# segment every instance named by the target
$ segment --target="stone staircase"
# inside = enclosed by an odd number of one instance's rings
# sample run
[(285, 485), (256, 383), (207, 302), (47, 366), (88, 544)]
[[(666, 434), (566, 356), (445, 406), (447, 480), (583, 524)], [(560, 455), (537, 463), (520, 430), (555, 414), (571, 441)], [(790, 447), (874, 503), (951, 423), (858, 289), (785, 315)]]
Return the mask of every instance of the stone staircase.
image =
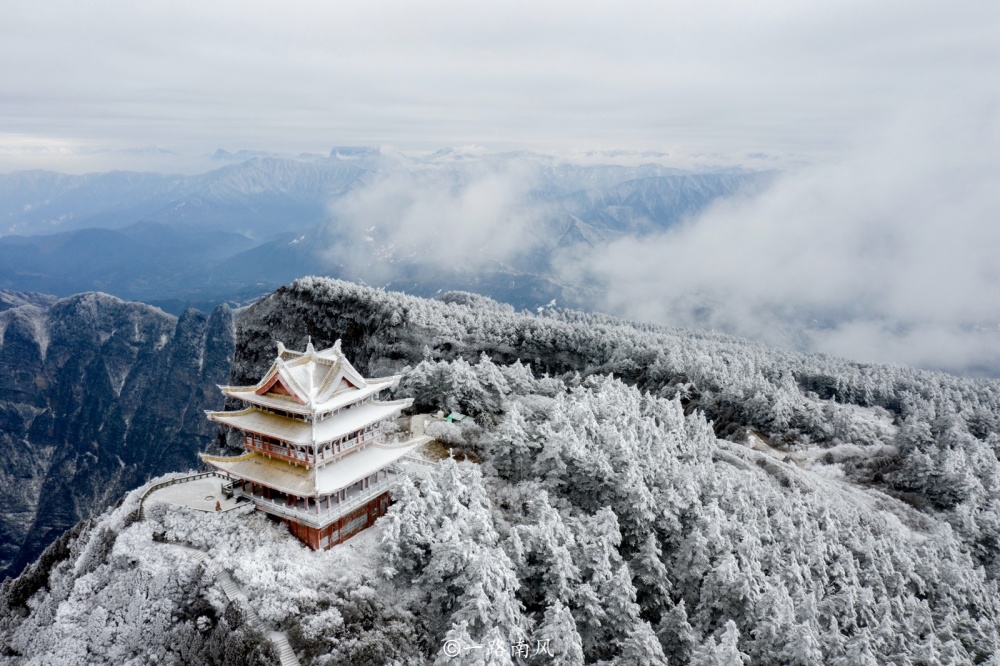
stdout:
[[(264, 631), (263, 623), (253, 607), (244, 591), (232, 577), (229, 571), (223, 569), (216, 575), (216, 579), (230, 603), (239, 603), (245, 611), (247, 624), (256, 630)], [(278, 654), (280, 666), (300, 666), (300, 663), (284, 632), (270, 631), (265, 634), (274, 646)], [(197, 548), (178, 543), (158, 542), (181, 549), (187, 553), (190, 558), (207, 566), (212, 561), (207, 553)]]
[(271, 631), (269, 635), (270, 640), (277, 650), (281, 666), (299, 666), (300, 664), (284, 632)]

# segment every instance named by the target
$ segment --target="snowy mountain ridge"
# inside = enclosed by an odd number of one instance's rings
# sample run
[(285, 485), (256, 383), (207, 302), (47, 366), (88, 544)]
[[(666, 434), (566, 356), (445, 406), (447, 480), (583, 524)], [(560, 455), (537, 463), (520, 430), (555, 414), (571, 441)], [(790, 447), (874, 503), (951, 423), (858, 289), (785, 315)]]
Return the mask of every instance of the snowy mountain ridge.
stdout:
[[(767, 349), (730, 337), (631, 324), (602, 316), (548, 308), (535, 316), (472, 294), (451, 293), (437, 302), (326, 279), (301, 279), (252, 307), (239, 319), (232, 382), (243, 383), (271, 359), (276, 338), (292, 346), (340, 339), (361, 373), (405, 372), (398, 394), (413, 396), (418, 410), (459, 410), (475, 419), (438, 429), (438, 440), (482, 463), (442, 461), (436, 472), (403, 484), (389, 513), (365, 536), (323, 554), (306, 551), (286, 530), (257, 516), (202, 513), (161, 505), (150, 508), (145, 521), (132, 522), (137, 493), (100, 518), (76, 528), (0, 592), (0, 632), (12, 663), (76, 663), (82, 654), (96, 663), (267, 663), (271, 648), (264, 631), (283, 630), (302, 664), (617, 663), (768, 664), (991, 663), (1000, 648), (997, 543), (1000, 393), (999, 383)], [(256, 632), (216, 583), (221, 566), (242, 589), (265, 627)], [(192, 562), (183, 549), (152, 541), (154, 535), (207, 553), (207, 563)], [(476, 646), (504, 646), (487, 658)], [(529, 653), (543, 643), (553, 656)]]
[[(260, 230), (262, 237), (319, 223), (327, 218), (326, 207), (345, 193), (376, 178), (403, 173), (423, 174), (457, 185), (485, 175), (509, 172), (530, 173), (537, 180), (533, 188), (543, 198), (578, 196), (591, 190), (599, 198), (601, 191), (620, 189), (623, 183), (638, 179), (693, 180), (708, 184), (717, 174), (692, 172), (651, 163), (635, 166), (596, 163), (584, 165), (560, 162), (549, 156), (528, 153), (475, 155), (455, 161), (442, 154), (418, 158), (372, 150), (359, 154), (344, 154), (334, 149), (329, 157), (317, 159), (296, 159), (274, 156), (253, 156), (202, 174), (184, 175), (121, 171), (76, 175), (37, 170), (0, 174), (0, 235), (18, 234), (31, 235), (86, 228), (118, 228), (142, 220), (181, 224), (192, 221), (195, 211), (184, 211), (184, 207), (204, 209), (196, 221), (206, 227), (231, 231), (236, 221), (223, 208), (237, 206), (248, 212), (261, 208), (311, 210), (311, 215), (295, 222), (282, 215)], [(755, 174), (721, 172), (717, 175), (745, 186), (752, 183)], [(275, 225), (280, 219), (293, 226)]]

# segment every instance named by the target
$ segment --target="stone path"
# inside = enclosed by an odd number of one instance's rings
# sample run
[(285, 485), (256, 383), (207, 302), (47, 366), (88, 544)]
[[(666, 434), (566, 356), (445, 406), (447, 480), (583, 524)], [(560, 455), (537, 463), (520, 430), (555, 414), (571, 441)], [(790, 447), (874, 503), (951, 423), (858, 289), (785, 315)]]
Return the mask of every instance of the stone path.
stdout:
[[(229, 571), (222, 569), (215, 577), (230, 603), (239, 602), (246, 612), (246, 622), (253, 628), (260, 631), (264, 630), (263, 624), (244, 591), (232, 577)], [(284, 632), (270, 631), (265, 634), (274, 646), (278, 654), (281, 666), (301, 666)], [(203, 551), (193, 547), (181, 544), (165, 542), (157, 542), (184, 550), (193, 560), (208, 565), (212, 559)]]
[(269, 635), (270, 640), (274, 645), (278, 652), (281, 666), (299, 666), (299, 662), (284, 632), (271, 631)]

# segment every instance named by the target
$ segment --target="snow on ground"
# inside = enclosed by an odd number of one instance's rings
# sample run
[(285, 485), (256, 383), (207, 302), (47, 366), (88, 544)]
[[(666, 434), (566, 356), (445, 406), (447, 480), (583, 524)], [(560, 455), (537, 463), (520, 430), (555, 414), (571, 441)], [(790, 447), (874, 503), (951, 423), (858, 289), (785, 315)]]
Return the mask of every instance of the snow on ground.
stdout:
[[(221, 488), (218, 484), (196, 486), (197, 481), (167, 487), (174, 492), (162, 497), (157, 490), (158, 501), (146, 507), (147, 520), (132, 526), (125, 531), (131, 534), (120, 540), (137, 548), (155, 532), (168, 541), (185, 545), (205, 551), (216, 565), (230, 572), (233, 580), (242, 587), (263, 622), (274, 628), (283, 628), (289, 618), (299, 617), (303, 609), (313, 607), (320, 597), (333, 598), (338, 590), (347, 590), (363, 581), (379, 587), (384, 578), (379, 560), (379, 545), (383, 532), (379, 523), (327, 551), (313, 551), (292, 535), (284, 525), (257, 511), (214, 511), (215, 499), (205, 499)], [(194, 486), (190, 491), (184, 486)]]
[[(900, 533), (906, 535), (914, 542), (925, 540), (930, 533), (939, 528), (935, 521), (904, 502), (889, 495), (876, 488), (866, 487), (846, 479), (841, 463), (825, 464), (819, 461), (819, 455), (807, 455), (813, 453), (822, 454), (830, 449), (820, 449), (798, 452), (802, 457), (797, 459), (769, 446), (762, 440), (754, 441), (755, 436), (751, 435), (751, 452), (745, 453), (743, 457), (767, 456), (771, 468), (765, 467), (773, 476), (794, 479), (800, 487), (809, 491), (822, 493), (833, 502), (837, 500), (856, 506), (863, 506), (874, 513), (880, 515)], [(870, 456), (872, 452), (853, 445), (843, 445), (839, 447), (852, 451), (858, 449)], [(725, 442), (720, 442), (728, 452), (740, 451), (736, 447), (725, 446)], [(884, 447), (868, 447), (879, 450)]]
[(177, 506), (187, 507), (202, 511), (228, 510), (237, 507), (237, 500), (232, 498), (226, 498), (222, 490), (223, 480), (219, 477), (206, 477), (191, 481), (177, 484), (158, 489), (149, 495), (146, 501), (146, 506), (158, 503), (165, 503)]

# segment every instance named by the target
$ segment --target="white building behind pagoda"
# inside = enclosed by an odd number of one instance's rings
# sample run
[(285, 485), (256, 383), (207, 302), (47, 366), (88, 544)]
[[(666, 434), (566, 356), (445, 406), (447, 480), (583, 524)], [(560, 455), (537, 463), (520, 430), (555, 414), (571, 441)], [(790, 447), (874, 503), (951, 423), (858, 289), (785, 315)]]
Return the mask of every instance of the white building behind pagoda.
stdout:
[(381, 425), (411, 405), (413, 400), (377, 401), (377, 394), (398, 384), (400, 376), (366, 379), (344, 357), (339, 339), (332, 347), (317, 352), (309, 342), (305, 352), (289, 351), (279, 341), (277, 357), (264, 377), (255, 386), (219, 387), (226, 396), (242, 401), (247, 407), (238, 411), (207, 412), (208, 418), (241, 432), (246, 453), (235, 457), (201, 455), (202, 461), (235, 478), (233, 493), (251, 500), (259, 509), (284, 521), (296, 536), (314, 549), (329, 548), (374, 523), (388, 509), (390, 488), (403, 476), (397, 461), (430, 439), (424, 436), (406, 441), (383, 441)]

